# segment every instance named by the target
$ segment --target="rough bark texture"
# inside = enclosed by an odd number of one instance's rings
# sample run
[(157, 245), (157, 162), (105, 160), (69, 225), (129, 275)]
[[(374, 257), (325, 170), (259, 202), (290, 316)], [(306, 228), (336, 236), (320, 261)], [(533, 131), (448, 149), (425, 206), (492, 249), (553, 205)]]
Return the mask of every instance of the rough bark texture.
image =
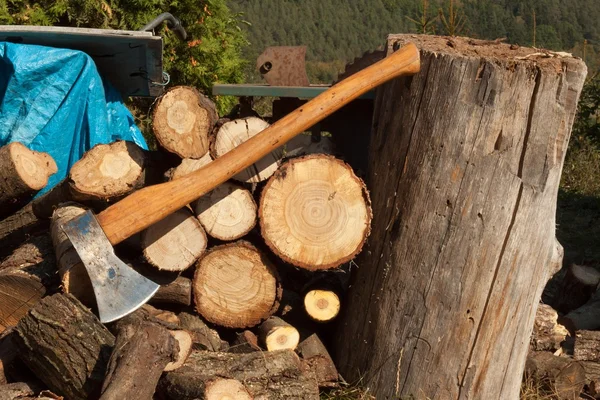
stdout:
[(258, 344), (258, 339), (256, 335), (250, 331), (246, 330), (236, 334), (236, 337), (230, 346), (229, 351), (235, 353), (248, 353), (262, 350)]
[(462, 399), (470, 398), (517, 399), (538, 301), (549, 275), (555, 244), (556, 199), (564, 157), (586, 71), (583, 61), (568, 57), (533, 55), (537, 50), (500, 44), (482, 44), (472, 39), (413, 35), (395, 35), (388, 37), (388, 52), (410, 40), (421, 49), (421, 72), (413, 77), (393, 80), (378, 89), (373, 133), (370, 141), (367, 185), (371, 191), (374, 212), (373, 231), (369, 243), (359, 258), (337, 335), (345, 339), (336, 342), (333, 357), (342, 375), (349, 381), (361, 380), (380, 399), (404, 396)]
[(199, 261), (193, 280), (194, 300), (197, 312), (207, 320), (215, 324), (232, 328), (244, 328), (254, 326), (271, 316), (277, 309), (281, 295), (281, 290), (276, 269), (266, 257), (252, 245), (243, 241), (236, 242), (211, 248)]
[[(38, 399), (36, 395), (40, 390), (35, 384), (31, 384), (26, 382), (17, 382), (4, 385), (0, 385), (0, 400), (19, 400)], [(41, 397), (38, 398), (46, 398), (48, 397)]]
[(17, 350), (15, 346), (13, 341), (14, 335), (14, 330), (6, 331), (1, 335), (0, 340), (0, 384), (5, 384), (9, 381), (9, 377), (7, 373), (7, 369), (13, 362), (17, 356)]
[(215, 106), (212, 101), (192, 87), (177, 86), (170, 88), (158, 101), (153, 112), (153, 131), (159, 143), (164, 149), (181, 157), (199, 159), (208, 152), (209, 144), (209, 134), (218, 118)]
[(32, 238), (17, 249), (0, 264), (0, 333), (9, 327), (15, 326), (18, 322), (41, 298), (58, 290), (59, 283), (50, 235), (43, 235)]
[(300, 399), (305, 400), (318, 399), (319, 395), (317, 383), (310, 370), (306, 367), (292, 350), (282, 350), (274, 352), (256, 352), (244, 354), (225, 353), (198, 351), (191, 354), (184, 366), (175, 371), (167, 373), (162, 378), (159, 387), (169, 400), (204, 399), (205, 382), (215, 377), (230, 379), (235, 379), (241, 382), (254, 399)]
[(527, 359), (526, 366), (526, 373), (532, 375), (537, 382), (549, 384), (547, 390), (549, 390), (559, 398), (565, 400), (577, 400), (586, 382), (586, 377), (584, 368), (580, 363), (566, 357), (559, 357), (547, 352), (539, 352), (530, 354)]
[(217, 331), (208, 327), (197, 315), (190, 314), (190, 313), (183, 312), (178, 315), (180, 320), (180, 327), (192, 333), (193, 348), (197, 350), (220, 351), (226, 351), (229, 346), (227, 342), (221, 339)]
[(107, 366), (114, 343), (114, 337), (100, 322), (95, 315), (70, 294), (56, 294), (44, 298), (18, 323), (14, 340), (19, 350), (19, 356), (32, 371), (53, 391), (69, 399), (84, 400), (97, 397), (101, 388)]
[(175, 361), (179, 350), (177, 342), (167, 329), (160, 325), (147, 319), (145, 311), (139, 310), (118, 321), (116, 328), (117, 334), (114, 349), (111, 355), (102, 389), (101, 400), (117, 400), (128, 399), (151, 400), (153, 396), (160, 377), (168, 363)]
[[(238, 119), (225, 122), (215, 129), (215, 133), (211, 138), (211, 154), (214, 159), (222, 156), (242, 143), (269, 127), (269, 124), (260, 118), (252, 117)], [(267, 155), (249, 167), (234, 176), (233, 179), (241, 182), (256, 183), (266, 180), (274, 174), (278, 167), (283, 154), (282, 148), (278, 148)]]
[(337, 267), (355, 257), (361, 250), (370, 232), (372, 215), (368, 193), (364, 184), (353, 172), (351, 167), (343, 162), (327, 155), (310, 155), (291, 160), (282, 165), (275, 175), (270, 179), (261, 194), (259, 213), (261, 233), (267, 244), (280, 258), (296, 266), (310, 270), (323, 270)]
[(551, 351), (553, 352), (561, 348), (561, 344), (569, 333), (568, 329), (557, 322), (558, 316), (557, 312), (551, 307), (548, 305), (540, 303), (537, 309), (534, 324), (533, 332), (531, 338), (531, 349), (535, 351)]
[(50, 176), (57, 172), (57, 167), (55, 162), (49, 154), (30, 150), (22, 144), (18, 142), (14, 142), (0, 148), (0, 218), (12, 214), (29, 201), (35, 193), (45, 187)]
[(584, 361), (591, 361), (600, 362), (600, 331), (589, 331), (583, 330), (577, 332), (575, 338), (574, 354), (573, 356), (575, 360)]
[(190, 267), (205, 252), (207, 245), (207, 238), (204, 229), (189, 209), (182, 208), (144, 230), (141, 236), (141, 245), (143, 249), (143, 255), (146, 261), (160, 270), (173, 271), (182, 271)]
[(182, 276), (180, 276), (171, 282), (166, 284), (161, 284), (161, 286), (157, 292), (149, 302), (152, 304), (160, 304), (164, 303), (173, 304), (177, 304), (187, 306), (191, 305), (192, 295), (192, 291), (191, 280)]
[(193, 203), (192, 207), (198, 219), (204, 228), (207, 234), (217, 239), (225, 241), (229, 241), (238, 239), (250, 232), (255, 226), (257, 218), (257, 206), (249, 190), (230, 182), (225, 182), (201, 197)]
[(320, 387), (332, 387), (336, 385), (338, 380), (338, 373), (335, 365), (329, 353), (324, 345), (316, 334), (312, 334), (311, 336), (304, 340), (298, 345), (297, 352), (303, 360), (305, 360), (314, 372), (317, 380)]
[(103, 203), (117, 200), (127, 195), (144, 184), (145, 152), (134, 143), (126, 141), (117, 141), (109, 144), (100, 144), (87, 151), (80, 160), (75, 163), (69, 172), (70, 188), (73, 199), (77, 201), (99, 201)]

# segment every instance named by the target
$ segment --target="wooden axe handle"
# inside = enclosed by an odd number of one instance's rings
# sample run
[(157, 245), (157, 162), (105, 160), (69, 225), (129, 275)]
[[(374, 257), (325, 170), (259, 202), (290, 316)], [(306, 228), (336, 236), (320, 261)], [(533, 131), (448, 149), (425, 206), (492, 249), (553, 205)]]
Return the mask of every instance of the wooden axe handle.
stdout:
[(98, 214), (97, 218), (110, 242), (115, 245), (197, 199), (279, 147), (361, 95), (391, 79), (401, 76), (416, 74), (420, 69), (420, 55), (416, 46), (411, 43), (378, 62), (350, 76), (276, 122), (258, 134), (204, 167), (180, 179), (144, 188), (135, 192)]

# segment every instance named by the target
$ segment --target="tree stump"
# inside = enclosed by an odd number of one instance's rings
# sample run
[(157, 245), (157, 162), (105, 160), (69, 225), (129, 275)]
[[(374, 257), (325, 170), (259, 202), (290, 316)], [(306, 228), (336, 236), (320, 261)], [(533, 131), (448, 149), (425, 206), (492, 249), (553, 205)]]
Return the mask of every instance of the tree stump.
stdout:
[(49, 154), (30, 150), (22, 144), (18, 142), (14, 142), (0, 148), (0, 216), (3, 217), (11, 214), (24, 205), (35, 193), (43, 188), (47, 185), (49, 177), (58, 171), (55, 161)]
[(350, 260), (360, 252), (370, 231), (371, 213), (369, 196), (363, 182), (355, 176), (350, 166), (328, 155), (311, 155), (293, 159), (282, 165), (275, 175), (270, 179), (262, 192), (259, 210), (261, 233), (267, 244), (280, 258), (299, 267), (310, 270), (320, 270), (334, 268)]
[(342, 375), (349, 381), (359, 379), (378, 398), (400, 397), (517, 399), (538, 301), (549, 276), (555, 245), (556, 200), (563, 162), (580, 93), (588, 70), (582, 60), (505, 44), (489, 44), (465, 38), (412, 35), (393, 35), (388, 38), (388, 53), (410, 40), (421, 50), (421, 72), (412, 77), (396, 79), (379, 87), (369, 152), (369, 168), (366, 180), (373, 203), (373, 230), (369, 243), (357, 259), (348, 300), (340, 315), (339, 338), (332, 352)]
[(162, 148), (183, 158), (190, 158), (199, 159), (207, 153), (209, 148), (209, 134), (218, 118), (215, 106), (212, 101), (192, 87), (176, 86), (168, 90), (158, 101), (153, 113), (153, 132)]

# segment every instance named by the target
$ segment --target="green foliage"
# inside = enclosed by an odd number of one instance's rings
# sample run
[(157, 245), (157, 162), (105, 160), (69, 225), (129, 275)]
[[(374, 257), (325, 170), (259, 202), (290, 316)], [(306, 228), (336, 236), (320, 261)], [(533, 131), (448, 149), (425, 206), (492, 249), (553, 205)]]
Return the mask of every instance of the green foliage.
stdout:
[[(188, 42), (183, 42), (163, 24), (155, 32), (165, 38), (164, 68), (171, 75), (171, 85), (182, 84), (194, 86), (206, 94), (210, 94), (213, 83), (239, 83), (243, 81), (243, 72), (244, 62), (240, 52), (248, 43), (240, 27), (243, 22), (239, 14), (231, 12), (224, 0), (36, 0), (0, 0), (0, 23), (9, 24), (46, 25), (137, 30), (163, 12), (169, 12), (181, 20), (188, 34)], [(216, 98), (219, 113), (224, 114), (236, 101), (231, 98)]]

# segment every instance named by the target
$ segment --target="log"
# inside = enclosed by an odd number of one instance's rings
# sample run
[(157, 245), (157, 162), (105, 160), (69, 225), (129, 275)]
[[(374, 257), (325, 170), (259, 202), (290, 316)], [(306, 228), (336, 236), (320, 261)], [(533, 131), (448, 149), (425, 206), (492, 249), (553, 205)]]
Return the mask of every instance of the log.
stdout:
[(285, 349), (295, 350), (299, 342), (300, 335), (297, 329), (280, 318), (275, 316), (272, 316), (263, 322), (258, 328), (258, 338), (263, 347), (269, 351), (273, 351)]
[(58, 290), (59, 282), (54, 259), (52, 244), (49, 234), (32, 238), (17, 249), (0, 264), (0, 333), (10, 327), (14, 327), (26, 313), (46, 295), (53, 293)]
[(236, 337), (229, 348), (229, 352), (238, 353), (247, 353), (262, 350), (258, 344), (258, 339), (256, 335), (252, 332), (248, 330), (244, 330), (243, 332), (236, 334)]
[(525, 372), (528, 375), (533, 377), (536, 382), (543, 383), (548, 386), (543, 388), (551, 393), (555, 394), (558, 398), (566, 400), (574, 400), (578, 399), (586, 382), (585, 370), (581, 364), (566, 357), (559, 357), (547, 352), (537, 352), (530, 354), (527, 358)]
[(232, 328), (245, 328), (255, 326), (270, 316), (277, 310), (281, 293), (277, 272), (270, 261), (250, 243), (242, 241), (214, 247), (207, 252), (198, 262), (193, 281), (194, 301), (197, 312), (208, 321), (221, 326)]
[(157, 293), (153, 296), (149, 302), (152, 304), (174, 304), (186, 306), (191, 305), (192, 299), (192, 284), (190, 279), (179, 275), (175, 280), (166, 284), (162, 284)]
[(304, 297), (304, 306), (307, 314), (314, 320), (318, 322), (328, 322), (334, 319), (338, 314), (340, 310), (340, 300), (338, 296), (334, 291), (316, 289), (308, 291)]
[(153, 396), (160, 377), (168, 364), (176, 361), (179, 350), (177, 341), (166, 328), (150, 320), (144, 310), (138, 310), (117, 322), (115, 329), (117, 333), (115, 345), (109, 361), (104, 382), (103, 382), (100, 400), (117, 400), (133, 398), (143, 400), (152, 400)]
[(181, 312), (178, 316), (180, 320), (180, 327), (192, 333), (193, 349), (197, 350), (220, 351), (227, 351), (229, 347), (228, 343), (221, 339), (217, 331), (208, 327), (198, 316), (185, 312)]
[(403, 43), (412, 42), (421, 50), (421, 71), (412, 77), (393, 80), (378, 88), (365, 178), (372, 200), (374, 230), (363, 252), (357, 258), (348, 297), (337, 321), (338, 331), (331, 353), (342, 376), (350, 382), (360, 379), (375, 397), (518, 399), (535, 312), (544, 287), (554, 266), (556, 200), (564, 158), (587, 70), (580, 58), (534, 55), (538, 50), (498, 43), (481, 44), (466, 38), (419, 35), (390, 35), (387, 41), (387, 55)]
[(316, 334), (313, 334), (301, 342), (300, 342), (296, 350), (300, 357), (307, 362), (315, 374), (319, 387), (333, 387), (337, 386), (338, 377), (338, 373), (334, 363), (329, 353), (324, 345)]
[(271, 352), (256, 352), (241, 354), (200, 351), (193, 351), (184, 366), (175, 371), (166, 373), (161, 380), (159, 386), (161, 393), (168, 399), (177, 400), (206, 399), (206, 384), (217, 377), (223, 379), (234, 379), (242, 384), (252, 398), (259, 399), (318, 399), (319, 395), (317, 383), (315, 377), (292, 350), (282, 350)]
[(27, 382), (17, 382), (13, 383), (0, 385), (0, 400), (28, 400), (39, 399), (36, 395), (41, 390), (35, 384), (31, 384)]
[(206, 234), (200, 223), (188, 208), (182, 208), (144, 230), (141, 236), (141, 243), (144, 259), (159, 270), (172, 271), (183, 271), (190, 267), (205, 252), (207, 245), (207, 239)]
[(98, 144), (86, 152), (72, 167), (69, 173), (69, 183), (73, 201), (90, 202), (90, 204), (104, 204), (118, 200), (142, 186), (144, 182), (145, 152), (133, 142), (119, 140), (109, 144)]
[(11, 329), (10, 331), (4, 331), (4, 333), (0, 335), (0, 385), (8, 383), (10, 379), (6, 371), (17, 357), (17, 349), (15, 348), (13, 340), (14, 336), (14, 330)]
[(175, 360), (170, 362), (165, 366), (164, 371), (166, 372), (175, 370), (179, 368), (184, 364), (188, 357), (191, 353), (193, 347), (193, 343), (192, 334), (184, 330), (169, 330), (170, 335), (177, 341), (179, 350), (176, 354)]
[(187, 158), (183, 159), (179, 165), (173, 169), (170, 175), (170, 180), (176, 180), (197, 170), (208, 164), (212, 161), (212, 157), (208, 151), (205, 155), (198, 159)]
[(207, 234), (214, 238), (224, 241), (230, 241), (238, 239), (249, 233), (255, 227), (257, 216), (257, 206), (250, 191), (238, 185), (228, 182), (226, 182), (199, 198), (192, 206), (197, 217), (204, 228)]
[(183, 158), (190, 158), (199, 159), (207, 153), (209, 148), (209, 134), (218, 118), (215, 106), (212, 101), (192, 87), (176, 86), (168, 90), (159, 98), (153, 111), (152, 124), (154, 135), (162, 148)]
[(533, 331), (530, 344), (531, 350), (538, 351), (551, 351), (553, 352), (561, 348), (561, 343), (565, 341), (569, 331), (561, 324), (557, 322), (558, 318), (558, 313), (549, 305), (540, 303), (538, 306), (534, 323)]
[(555, 296), (552, 303), (554, 308), (560, 313), (565, 314), (582, 306), (589, 301), (596, 290), (600, 281), (600, 272), (590, 266), (571, 264), (567, 270), (562, 282), (559, 291)]
[(565, 326), (573, 332), (580, 330), (593, 330), (600, 329), (600, 291), (597, 291), (590, 299), (587, 303), (576, 309), (571, 311), (559, 319)]
[[(259, 118), (251, 117), (247, 118), (237, 119), (225, 122), (217, 129), (211, 140), (211, 154), (213, 159), (217, 159), (270, 126), (267, 122)], [(280, 161), (283, 155), (282, 147), (280, 147), (270, 153), (249, 167), (234, 176), (233, 179), (241, 182), (252, 183), (257, 183), (265, 180), (272, 176), (279, 166)]]
[(576, 332), (575, 336), (575, 340), (573, 358), (578, 361), (589, 361), (600, 362), (600, 331), (595, 331), (581, 330)]
[(21, 143), (17, 142), (13, 142), (0, 148), (0, 218), (7, 216), (12, 214), (25, 205), (33, 196), (36, 193), (47, 185), (49, 177), (57, 172), (57, 166), (53, 158), (48, 154), (31, 150)]
[(285, 163), (267, 183), (262, 192), (259, 210), (261, 234), (272, 251), (285, 261), (308, 270), (323, 270), (336, 268), (354, 258), (361, 250), (370, 231), (371, 213), (369, 196), (364, 184), (353, 172), (350, 166), (328, 155), (311, 155), (293, 159)]
[(31, 371), (53, 391), (71, 400), (95, 398), (99, 395), (106, 369), (115, 340), (113, 336), (100, 322), (92, 312), (71, 295), (58, 293), (44, 298), (20, 321), (16, 328), (15, 343), (19, 351), (19, 356)]

